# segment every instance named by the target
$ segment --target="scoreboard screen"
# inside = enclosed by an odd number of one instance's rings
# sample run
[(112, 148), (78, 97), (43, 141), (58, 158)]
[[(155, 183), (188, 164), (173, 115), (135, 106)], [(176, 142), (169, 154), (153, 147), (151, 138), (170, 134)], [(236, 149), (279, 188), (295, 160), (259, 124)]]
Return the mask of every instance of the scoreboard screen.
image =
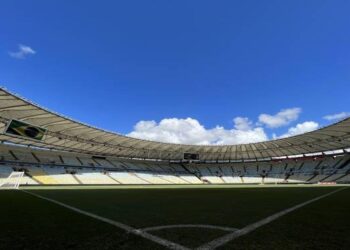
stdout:
[(45, 134), (46, 130), (42, 128), (32, 125), (26, 123), (21, 121), (15, 120), (11, 120), (5, 132), (7, 134), (34, 139), (37, 140), (42, 140)]
[(188, 153), (184, 153), (184, 159), (187, 160), (199, 160), (199, 154)]

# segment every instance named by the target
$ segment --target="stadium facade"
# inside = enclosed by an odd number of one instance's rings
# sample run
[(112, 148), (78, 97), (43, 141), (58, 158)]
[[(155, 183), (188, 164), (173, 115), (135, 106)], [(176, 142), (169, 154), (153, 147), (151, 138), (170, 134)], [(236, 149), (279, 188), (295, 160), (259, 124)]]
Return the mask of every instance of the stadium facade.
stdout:
[(94, 127), (55, 113), (1, 88), (0, 93), (0, 182), (14, 170), (21, 170), (26, 172), (21, 184), (35, 185), (46, 184), (135, 184), (196, 184), (213, 183), (217, 184), (234, 183), (307, 183), (330, 182), (346, 183), (350, 181), (350, 118), (312, 132), (287, 138), (263, 142), (237, 145), (188, 145), (165, 143), (137, 139), (128, 137)]

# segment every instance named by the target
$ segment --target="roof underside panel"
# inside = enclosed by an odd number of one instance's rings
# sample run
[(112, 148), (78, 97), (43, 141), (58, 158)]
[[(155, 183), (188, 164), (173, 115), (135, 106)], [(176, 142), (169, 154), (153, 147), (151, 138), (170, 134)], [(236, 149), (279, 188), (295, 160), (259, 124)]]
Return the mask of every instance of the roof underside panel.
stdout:
[[(99, 155), (108, 155), (120, 157), (147, 159), (176, 160), (183, 160), (183, 153), (190, 153), (199, 154), (200, 160), (209, 161), (246, 160), (288, 156), (350, 148), (350, 117), (344, 120), (330, 126), (311, 132), (293, 137), (258, 143), (235, 145), (212, 146), (202, 145), (187, 145), (164, 143), (137, 139), (128, 137), (93, 127), (73, 120), (64, 116), (54, 113), (18, 96), (11, 93), (4, 89), (0, 88), (0, 141), (52, 149), (69, 151)], [(5, 128), (12, 119), (18, 120), (47, 129), (46, 134), (42, 141), (27, 139), (5, 134)]]

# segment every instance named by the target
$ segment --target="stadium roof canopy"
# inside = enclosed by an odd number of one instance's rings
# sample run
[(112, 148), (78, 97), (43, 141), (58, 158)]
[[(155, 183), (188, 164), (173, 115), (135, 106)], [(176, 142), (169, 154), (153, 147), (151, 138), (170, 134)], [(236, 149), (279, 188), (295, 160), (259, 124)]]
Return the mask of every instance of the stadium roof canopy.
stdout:
[[(289, 156), (301, 155), (345, 149), (350, 148), (350, 118), (312, 132), (287, 138), (256, 143), (233, 145), (188, 145), (165, 143), (136, 139), (93, 127), (71, 119), (53, 112), (11, 93), (3, 88), (0, 88), (0, 140), (4, 143), (10, 143), (50, 149), (92, 154), (94, 155), (123, 157), (139, 159), (176, 160), (182, 160), (185, 153), (199, 154), (200, 161), (241, 161), (261, 159), (268, 159)], [(45, 135), (42, 140), (21, 137), (5, 133), (8, 125), (12, 120), (17, 120), (46, 129)]]

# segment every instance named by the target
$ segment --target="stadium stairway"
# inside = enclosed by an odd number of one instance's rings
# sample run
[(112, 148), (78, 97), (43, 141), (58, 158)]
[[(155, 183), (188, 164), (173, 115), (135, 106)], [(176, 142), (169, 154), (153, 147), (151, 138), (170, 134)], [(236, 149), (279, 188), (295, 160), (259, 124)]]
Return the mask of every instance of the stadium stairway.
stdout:
[(53, 167), (42, 167), (43, 171), (49, 175), (54, 179), (55, 179), (57, 183), (65, 185), (75, 185), (80, 183), (69, 173), (66, 173), (65, 169), (61, 168)]
[(110, 173), (105, 174), (114, 181), (119, 184), (121, 184), (121, 182), (120, 182), (116, 179), (110, 175)]
[(187, 182), (175, 175), (167, 174), (162, 173), (162, 174), (159, 175), (159, 177), (173, 184), (188, 184), (188, 182)]
[(162, 180), (171, 184), (177, 184), (177, 182), (172, 179), (174, 178), (166, 178), (166, 177), (162, 175), (158, 175), (158, 178), (162, 179)]
[(59, 184), (56, 180), (49, 175), (46, 174), (41, 168), (37, 168), (31, 167), (32, 168), (28, 168), (28, 175), (37, 182), (44, 185), (50, 185)]
[(202, 179), (199, 177), (194, 173), (187, 168), (184, 164), (180, 163), (180, 164), (186, 171), (187, 172), (191, 175), (195, 176), (199, 181), (201, 183), (203, 183)]
[(74, 174), (72, 174), (72, 177), (80, 184), (84, 184), (79, 180), (81, 179), (77, 178), (78, 177)]
[(21, 179), (20, 184), (21, 185), (39, 185), (39, 183), (32, 178), (26, 173), (25, 173)]
[(190, 184), (192, 183), (188, 180), (187, 180), (181, 176), (179, 174), (178, 178), (182, 180), (188, 184)]
[(318, 176), (318, 174), (314, 174), (310, 177), (312, 178), (307, 179), (306, 182), (311, 182), (314, 178), (315, 180), (316, 176)]
[(346, 173), (338, 177), (331, 181), (335, 181), (335, 182), (339, 180), (344, 179), (348, 174), (346, 174)]
[(135, 173), (130, 172), (128, 173), (143, 181), (148, 184), (152, 184), (152, 182), (151, 182), (145, 178), (143, 178), (143, 177), (138, 175)]
[(76, 177), (84, 184), (94, 185), (109, 184), (117, 184), (116, 182), (105, 173), (103, 173), (99, 171), (92, 171), (84, 169), (85, 170), (80, 170), (76, 173)]
[(130, 172), (109, 172), (108, 174), (121, 184), (151, 184), (139, 178), (135, 175)]
[(186, 181), (190, 183), (191, 184), (203, 184), (203, 181), (199, 178), (193, 174), (194, 175), (190, 174), (192, 175), (181, 175), (181, 178)]
[(137, 173), (136, 175), (140, 178), (141, 178), (148, 181), (149, 183), (154, 184), (173, 184), (163, 178), (156, 173)]

